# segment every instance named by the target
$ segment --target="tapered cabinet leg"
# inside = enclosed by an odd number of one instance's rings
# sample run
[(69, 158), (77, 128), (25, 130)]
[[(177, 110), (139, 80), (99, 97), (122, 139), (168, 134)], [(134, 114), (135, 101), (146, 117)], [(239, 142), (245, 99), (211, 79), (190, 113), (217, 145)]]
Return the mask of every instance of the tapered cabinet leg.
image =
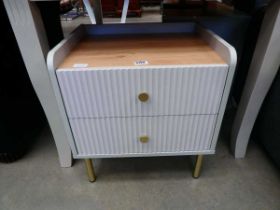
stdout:
[(196, 159), (195, 167), (193, 173), (193, 178), (199, 178), (201, 171), (202, 163), (203, 159), (203, 155), (198, 155)]
[(93, 166), (92, 160), (90, 159), (85, 159), (85, 163), (87, 171), (89, 181), (91, 182), (95, 182), (96, 178)]

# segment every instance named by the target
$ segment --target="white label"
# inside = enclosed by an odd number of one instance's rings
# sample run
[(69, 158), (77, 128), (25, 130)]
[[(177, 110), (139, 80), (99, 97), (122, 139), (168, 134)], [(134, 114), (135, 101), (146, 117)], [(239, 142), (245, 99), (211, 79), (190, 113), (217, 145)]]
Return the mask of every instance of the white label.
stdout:
[(149, 64), (147, 60), (137, 60), (139, 61), (135, 61), (134, 64), (135, 65), (148, 65)]
[(73, 67), (76, 68), (83, 68), (88, 67), (88, 64), (87, 64), (77, 63), (79, 64), (74, 64)]

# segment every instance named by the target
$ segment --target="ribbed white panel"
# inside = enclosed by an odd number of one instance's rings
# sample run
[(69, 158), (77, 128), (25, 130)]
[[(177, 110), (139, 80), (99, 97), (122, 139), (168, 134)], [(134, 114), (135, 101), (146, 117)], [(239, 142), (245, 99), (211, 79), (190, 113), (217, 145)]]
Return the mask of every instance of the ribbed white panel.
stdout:
[[(67, 112), (69, 118), (89, 118), (112, 117), (135, 116), (185, 115), (192, 114), (217, 114), (225, 83), (228, 68), (225, 64), (215, 66), (193, 66), (182, 68), (128, 69), (85, 70), (57, 70), (57, 76), (61, 89)], [(145, 103), (139, 101), (137, 97), (139, 93), (144, 91), (150, 94), (150, 100)]]
[[(143, 154), (150, 154), (160, 152), (171, 152), (198, 151), (209, 150), (213, 133), (216, 117), (216, 115), (192, 115), (190, 116), (172, 116), (150, 117), (118, 118), (84, 119), (72, 119), (70, 121), (78, 151), (78, 155), (106, 155), (110, 156), (117, 155), (126, 155), (134, 153)], [(148, 143), (142, 143), (138, 140), (141, 135), (148, 135), (150, 139)]]

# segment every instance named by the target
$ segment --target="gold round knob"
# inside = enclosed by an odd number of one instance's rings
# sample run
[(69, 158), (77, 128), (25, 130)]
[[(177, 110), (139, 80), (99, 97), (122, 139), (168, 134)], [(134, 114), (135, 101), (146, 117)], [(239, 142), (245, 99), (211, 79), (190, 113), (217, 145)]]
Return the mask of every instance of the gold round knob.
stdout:
[(138, 95), (138, 99), (142, 102), (145, 102), (149, 100), (149, 94), (147, 92), (143, 92)]
[(139, 139), (141, 143), (147, 143), (149, 141), (149, 137), (147, 136), (140, 136)]

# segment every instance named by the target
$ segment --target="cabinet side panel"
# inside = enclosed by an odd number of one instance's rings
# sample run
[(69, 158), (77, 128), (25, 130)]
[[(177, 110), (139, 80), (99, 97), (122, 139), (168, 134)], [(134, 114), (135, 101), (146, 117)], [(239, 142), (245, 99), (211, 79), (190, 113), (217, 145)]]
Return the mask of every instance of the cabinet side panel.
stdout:
[(236, 51), (233, 47), (220, 37), (216, 35), (212, 32), (208, 30), (206, 30), (199, 26), (197, 26), (197, 31), (200, 36), (227, 62), (228, 66), (229, 66), (225, 84), (220, 105), (219, 104), (218, 115), (216, 125), (213, 137), (211, 144), (211, 149), (215, 149), (219, 134), (223, 118), (228, 100), (230, 93), (232, 83), (236, 67), (237, 60), (237, 56)]

